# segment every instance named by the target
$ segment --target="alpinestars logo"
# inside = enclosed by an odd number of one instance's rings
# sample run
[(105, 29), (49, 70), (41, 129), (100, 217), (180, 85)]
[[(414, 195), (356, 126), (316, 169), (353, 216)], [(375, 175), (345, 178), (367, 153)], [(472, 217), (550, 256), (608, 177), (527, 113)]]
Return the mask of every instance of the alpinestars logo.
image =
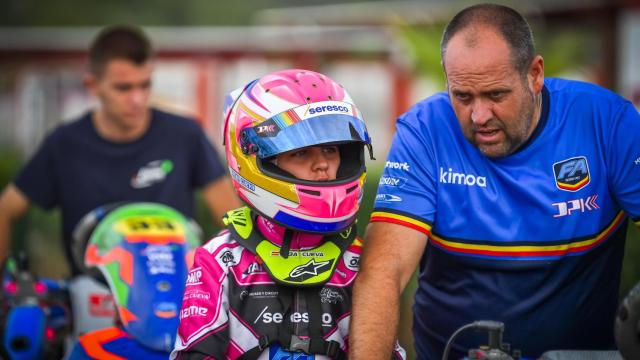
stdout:
[(173, 164), (171, 160), (154, 160), (145, 165), (137, 171), (137, 173), (131, 178), (131, 186), (136, 189), (145, 188), (157, 183), (164, 181), (166, 177), (173, 169)]
[(439, 182), (447, 184), (453, 184), (469, 186), (473, 186), (486, 187), (486, 177), (482, 176), (477, 176), (470, 174), (458, 173), (454, 171), (450, 168), (446, 171), (440, 166), (440, 173)]
[(304, 281), (314, 276), (316, 276), (326, 271), (331, 267), (332, 261), (328, 260), (319, 262), (316, 262), (315, 259), (311, 259), (310, 261), (303, 265), (297, 266), (290, 272), (288, 280)]

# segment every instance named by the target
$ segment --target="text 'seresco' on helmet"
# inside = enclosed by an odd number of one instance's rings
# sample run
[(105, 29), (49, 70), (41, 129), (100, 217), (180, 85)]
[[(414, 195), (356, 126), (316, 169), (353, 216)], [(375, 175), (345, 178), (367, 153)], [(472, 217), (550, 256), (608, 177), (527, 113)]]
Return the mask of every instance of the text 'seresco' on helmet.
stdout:
[[(223, 131), (226, 156), (234, 188), (242, 200), (260, 214), (292, 230), (319, 233), (333, 233), (341, 231), (353, 223), (363, 195), (363, 187), (366, 175), (364, 152), (366, 146), (372, 159), (371, 141), (361, 114), (346, 91), (336, 82), (322, 74), (306, 70), (292, 69), (272, 73), (251, 82), (244, 87), (231, 92), (225, 100)], [(341, 158), (336, 180), (326, 182), (301, 180), (278, 168), (269, 160), (281, 153), (319, 144), (330, 144), (338, 146)]]

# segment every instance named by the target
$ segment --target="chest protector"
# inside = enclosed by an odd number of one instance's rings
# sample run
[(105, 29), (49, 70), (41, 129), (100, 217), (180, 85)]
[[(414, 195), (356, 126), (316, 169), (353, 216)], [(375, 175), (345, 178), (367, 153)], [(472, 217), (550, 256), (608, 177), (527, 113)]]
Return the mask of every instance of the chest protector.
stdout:
[[(255, 359), (272, 344), (277, 344), (287, 351), (324, 355), (334, 359), (345, 359), (346, 355), (337, 341), (326, 341), (324, 337), (327, 330), (337, 326), (336, 321), (351, 309), (351, 287), (336, 288), (325, 285), (331, 278), (346, 249), (356, 240), (355, 224), (340, 233), (326, 236), (318, 247), (302, 250), (290, 250), (291, 232), (286, 229), (282, 245), (279, 246), (268, 240), (259, 232), (254, 223), (255, 216), (247, 206), (226, 213), (224, 221), (230, 232), (231, 238), (256, 255), (265, 270), (276, 284), (274, 288), (278, 294), (277, 302), (281, 311), (280, 322), (269, 320), (269, 326), (264, 325), (254, 329), (259, 336), (259, 345), (244, 354), (240, 359)], [(253, 304), (249, 306), (238, 304), (234, 307), (234, 300), (229, 305), (253, 320), (255, 310), (265, 309), (271, 305), (267, 303)], [(236, 292), (235, 288), (230, 290), (230, 295)], [(328, 294), (335, 294), (332, 299)], [(237, 299), (242, 296), (232, 296)]]

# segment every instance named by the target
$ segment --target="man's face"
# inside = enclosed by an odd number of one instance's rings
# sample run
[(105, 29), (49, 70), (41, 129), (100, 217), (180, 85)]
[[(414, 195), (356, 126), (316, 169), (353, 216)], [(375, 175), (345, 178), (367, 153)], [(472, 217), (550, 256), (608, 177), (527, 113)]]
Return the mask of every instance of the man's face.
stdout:
[(465, 137), (485, 155), (489, 157), (503, 157), (511, 154), (528, 139), (537, 123), (537, 97), (542, 87), (542, 59), (538, 56), (532, 63), (532, 67), (525, 78), (515, 69), (507, 43), (491, 29), (483, 28), (475, 28), (461, 31), (450, 40), (443, 61), (447, 78), (448, 90), (452, 105)]
[(124, 59), (114, 59), (107, 63), (101, 75), (97, 76), (90, 75), (87, 83), (90, 90), (100, 101), (105, 117), (114, 125), (124, 130), (134, 129), (146, 125), (148, 118), (149, 100), (151, 84), (152, 65), (148, 62), (139, 65)]

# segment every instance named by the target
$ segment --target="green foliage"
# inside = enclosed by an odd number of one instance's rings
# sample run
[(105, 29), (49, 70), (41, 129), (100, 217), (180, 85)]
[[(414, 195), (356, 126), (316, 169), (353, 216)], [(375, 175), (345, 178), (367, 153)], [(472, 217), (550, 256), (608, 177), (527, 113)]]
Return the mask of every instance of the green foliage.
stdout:
[(202, 229), (203, 235), (202, 239), (203, 243), (209, 240), (215, 236), (222, 228), (220, 224), (214, 223), (212, 216), (200, 191), (196, 192), (196, 207), (195, 212), (194, 219)]
[(634, 285), (640, 281), (640, 261), (637, 260), (640, 259), (640, 230), (632, 223), (630, 223), (627, 233), (627, 237), (625, 247), (625, 252), (621, 277), (620, 293), (624, 297)]
[(421, 26), (412, 26), (404, 24), (398, 24), (395, 28), (396, 33), (400, 35), (400, 38), (404, 40), (411, 54), (414, 64), (414, 71), (420, 75), (429, 79), (437, 84), (443, 89), (445, 86), (445, 79), (441, 64), (440, 49), (440, 41), (442, 34), (442, 27), (437, 25)]
[[(582, 71), (591, 66), (599, 58), (600, 44), (598, 40), (597, 28), (592, 27), (558, 26), (553, 25), (534, 29), (537, 50), (543, 57), (545, 61), (545, 76), (555, 77)], [(413, 60), (414, 72), (429, 79), (442, 88), (446, 85), (444, 74), (441, 64), (440, 45), (444, 24), (436, 24), (416, 26), (415, 25), (397, 24), (394, 29), (407, 46)]]
[(18, 151), (8, 149), (4, 149), (0, 148), (0, 188), (4, 188), (14, 177), (18, 171), (22, 163), (23, 159), (20, 155)]
[(563, 28), (553, 27), (542, 29), (533, 33), (537, 34), (536, 42), (538, 52), (542, 55), (545, 61), (545, 76), (550, 77), (554, 77), (563, 76), (569, 73), (579, 72), (592, 65), (595, 60), (599, 57), (596, 52), (599, 47), (597, 42), (598, 36), (594, 33), (593, 28), (587, 28), (565, 27)]
[(372, 211), (379, 181), (382, 171), (382, 167), (378, 166), (377, 167), (367, 166), (367, 176), (364, 188), (364, 193), (362, 203), (357, 218), (357, 222), (358, 234), (363, 237), (367, 225), (368, 225), (370, 216)]
[(89, 0), (61, 0), (55, 1), (33, 0), (6, 0), (0, 13), (0, 24), (7, 26), (99, 26), (125, 23), (146, 26), (174, 26), (245, 25), (252, 23), (254, 14), (260, 10), (270, 8), (313, 5), (346, 2), (343, 0), (306, 0), (302, 3), (295, 0), (247, 0), (230, 2), (205, 0), (185, 0), (181, 1), (167, 0), (111, 0), (107, 1)]

